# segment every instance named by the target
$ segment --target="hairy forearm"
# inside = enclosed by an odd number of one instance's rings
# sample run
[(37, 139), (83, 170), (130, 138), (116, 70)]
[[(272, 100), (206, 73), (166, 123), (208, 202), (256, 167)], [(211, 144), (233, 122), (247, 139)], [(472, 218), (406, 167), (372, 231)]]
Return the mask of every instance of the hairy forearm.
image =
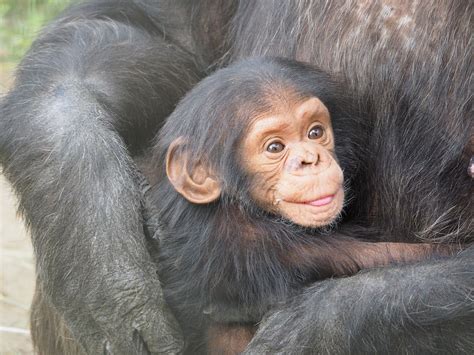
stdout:
[(291, 354), (322, 353), (369, 353), (375, 350), (384, 353), (400, 353), (408, 350), (435, 353), (468, 353), (474, 350), (474, 302), (472, 295), (474, 291), (474, 246), (456, 255), (442, 260), (432, 260), (412, 265), (403, 265), (364, 271), (352, 277), (333, 279), (315, 283), (292, 301), (269, 315), (262, 323), (258, 332), (248, 347), (247, 354), (277, 353)]

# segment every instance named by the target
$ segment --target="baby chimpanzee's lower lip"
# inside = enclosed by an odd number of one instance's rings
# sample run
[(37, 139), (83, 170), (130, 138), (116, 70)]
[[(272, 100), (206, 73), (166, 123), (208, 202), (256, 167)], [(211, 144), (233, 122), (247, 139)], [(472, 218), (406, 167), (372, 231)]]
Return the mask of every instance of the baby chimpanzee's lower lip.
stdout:
[(329, 195), (316, 199), (317, 200), (297, 201), (284, 201), (296, 204), (300, 204), (309, 205), (313, 206), (318, 207), (324, 206), (329, 204), (333, 201), (336, 194), (331, 194), (333, 195)]
[(303, 202), (306, 204), (308, 204), (312, 206), (321, 207), (319, 206), (324, 206), (332, 202), (335, 196), (335, 194), (331, 195), (329, 195), (318, 199), (316, 200)]

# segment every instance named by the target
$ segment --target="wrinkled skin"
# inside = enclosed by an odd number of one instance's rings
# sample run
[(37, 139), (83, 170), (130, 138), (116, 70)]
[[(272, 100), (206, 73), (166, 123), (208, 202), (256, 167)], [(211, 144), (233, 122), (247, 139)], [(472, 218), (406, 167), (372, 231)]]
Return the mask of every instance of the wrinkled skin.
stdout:
[(245, 169), (254, 179), (251, 194), (255, 201), (266, 209), (284, 217), (302, 226), (313, 227), (325, 226), (333, 222), (341, 212), (344, 200), (343, 173), (335, 158), (334, 149), (334, 136), (328, 110), (319, 99), (312, 97), (274, 114), (264, 117), (255, 118), (243, 142), (241, 155)]

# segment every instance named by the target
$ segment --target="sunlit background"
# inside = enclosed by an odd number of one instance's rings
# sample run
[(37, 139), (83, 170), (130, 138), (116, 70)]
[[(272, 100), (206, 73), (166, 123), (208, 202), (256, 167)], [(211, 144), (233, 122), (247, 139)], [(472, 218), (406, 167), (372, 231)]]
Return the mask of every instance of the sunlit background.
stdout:
[[(3, 176), (0, 169), (0, 318), (0, 354), (32, 354), (32, 348), (29, 333), (29, 309), (34, 287), (34, 266), (30, 240), (21, 220), (16, 215), (16, 208), (17, 202), (9, 184)], [(14, 69), (43, 25), (56, 15), (68, 4), (71, 0), (0, 0), (0, 95), (5, 94), (14, 79)]]

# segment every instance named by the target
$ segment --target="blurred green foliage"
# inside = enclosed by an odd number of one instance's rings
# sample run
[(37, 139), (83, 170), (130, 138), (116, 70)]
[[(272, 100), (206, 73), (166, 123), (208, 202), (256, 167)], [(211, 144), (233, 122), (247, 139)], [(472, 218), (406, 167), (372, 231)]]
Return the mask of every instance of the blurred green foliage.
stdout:
[(29, 47), (32, 41), (37, 35), (42, 26), (59, 13), (72, 0), (0, 0), (0, 62), (17, 62), (24, 54)]

